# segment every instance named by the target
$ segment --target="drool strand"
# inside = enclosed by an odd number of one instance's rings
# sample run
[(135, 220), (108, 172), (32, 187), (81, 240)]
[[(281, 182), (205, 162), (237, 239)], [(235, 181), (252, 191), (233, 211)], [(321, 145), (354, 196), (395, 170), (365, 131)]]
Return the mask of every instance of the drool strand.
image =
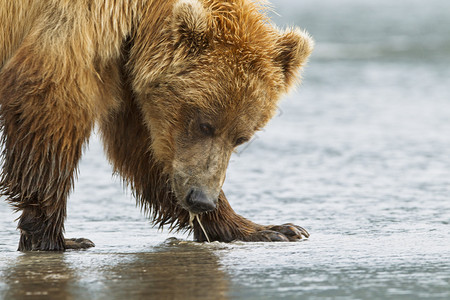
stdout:
[(203, 226), (198, 215), (191, 212), (189, 212), (189, 226), (190, 224), (191, 228), (194, 228), (193, 223), (194, 219), (196, 218), (208, 242), (210, 243), (210, 240), (206, 232), (206, 231)]
[(206, 238), (209, 243), (210, 243), (210, 240), (202, 224), (198, 215), (196, 215), (197, 222), (198, 222), (203, 232), (204, 233)]

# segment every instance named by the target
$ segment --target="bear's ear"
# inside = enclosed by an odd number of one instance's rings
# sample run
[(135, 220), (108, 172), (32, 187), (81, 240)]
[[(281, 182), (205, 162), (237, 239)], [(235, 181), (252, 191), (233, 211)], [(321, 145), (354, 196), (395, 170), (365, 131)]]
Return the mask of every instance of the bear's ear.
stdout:
[(277, 47), (279, 50), (274, 60), (281, 66), (284, 75), (286, 89), (288, 88), (295, 82), (297, 74), (306, 63), (308, 58), (312, 51), (315, 44), (309, 34), (298, 29), (282, 32), (277, 42)]
[(174, 34), (175, 44), (178, 47), (183, 47), (190, 53), (196, 53), (208, 46), (208, 21), (209, 15), (201, 3), (197, 0), (178, 0), (174, 5), (173, 10), (172, 29)]

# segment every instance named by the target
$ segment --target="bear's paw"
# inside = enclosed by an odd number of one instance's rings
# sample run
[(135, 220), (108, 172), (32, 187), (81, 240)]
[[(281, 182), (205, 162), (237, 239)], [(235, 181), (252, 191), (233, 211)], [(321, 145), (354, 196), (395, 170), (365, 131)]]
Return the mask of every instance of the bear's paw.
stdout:
[(259, 242), (257, 241), (266, 242), (283, 242), (296, 241), (301, 240), (310, 236), (308, 232), (303, 228), (297, 225), (290, 223), (279, 225), (272, 225), (266, 226), (261, 230), (259, 230), (249, 235), (245, 239), (246, 241)]
[(65, 249), (71, 249), (76, 250), (87, 249), (93, 247), (95, 247), (95, 245), (91, 240), (83, 238), (72, 238), (70, 239), (65, 239)]

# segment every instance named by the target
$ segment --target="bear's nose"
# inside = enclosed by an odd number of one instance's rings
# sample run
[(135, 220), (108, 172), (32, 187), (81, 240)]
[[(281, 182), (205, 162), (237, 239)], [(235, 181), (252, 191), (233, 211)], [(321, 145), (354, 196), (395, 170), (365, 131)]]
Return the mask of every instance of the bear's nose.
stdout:
[(205, 193), (200, 190), (195, 189), (191, 189), (189, 193), (186, 198), (186, 203), (188, 207), (189, 211), (193, 212), (194, 213), (201, 213), (211, 211), (215, 209), (216, 207), (215, 201), (210, 200), (206, 195)]

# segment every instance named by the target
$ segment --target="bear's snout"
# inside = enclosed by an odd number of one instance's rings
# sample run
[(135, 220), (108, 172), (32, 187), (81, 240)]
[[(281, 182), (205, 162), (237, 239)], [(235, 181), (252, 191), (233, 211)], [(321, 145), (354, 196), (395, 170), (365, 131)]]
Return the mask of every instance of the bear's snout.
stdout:
[(215, 209), (217, 200), (215, 199), (213, 200), (208, 198), (206, 194), (203, 191), (195, 189), (191, 189), (186, 198), (185, 202), (189, 208), (187, 209), (193, 213), (201, 213), (211, 211)]

